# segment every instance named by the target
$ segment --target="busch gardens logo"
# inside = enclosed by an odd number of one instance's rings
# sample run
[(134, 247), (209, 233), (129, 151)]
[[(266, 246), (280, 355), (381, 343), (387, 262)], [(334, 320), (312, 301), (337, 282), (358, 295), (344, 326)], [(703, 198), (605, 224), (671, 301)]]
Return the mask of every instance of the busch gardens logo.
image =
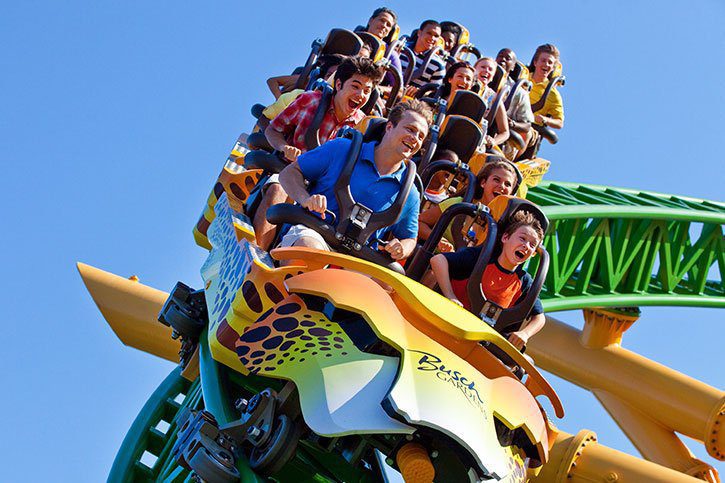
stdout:
[(449, 368), (444, 365), (442, 360), (437, 356), (426, 352), (414, 350), (409, 351), (421, 355), (418, 361), (417, 369), (426, 372), (434, 372), (436, 377), (462, 392), (468, 401), (482, 412), (486, 416), (485, 405), (479, 394), (474, 381), (469, 381), (460, 371)]

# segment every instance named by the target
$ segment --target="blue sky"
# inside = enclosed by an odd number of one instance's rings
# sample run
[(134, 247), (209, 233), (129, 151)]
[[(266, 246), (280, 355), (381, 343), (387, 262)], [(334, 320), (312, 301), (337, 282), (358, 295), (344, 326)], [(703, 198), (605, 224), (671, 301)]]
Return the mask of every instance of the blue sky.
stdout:
[[(120, 442), (140, 407), (173, 365), (121, 345), (100, 316), (73, 266), (80, 260), (123, 276), (137, 274), (143, 283), (168, 291), (178, 279), (200, 287), (199, 268), (206, 253), (194, 245), (190, 231), (237, 134), (251, 127), (250, 105), (272, 99), (263, 82), (304, 62), (312, 40), (333, 28), (362, 24), (378, 3), (337, 4), (327, 1), (253, 6), (240, 2), (9, 2), (0, 9), (0, 158), (4, 174), (0, 179), (5, 225), (2, 256), (6, 344), (0, 352), (4, 393), (0, 406), (6, 416), (0, 450), (4, 481), (97, 481), (105, 479)], [(499, 2), (390, 2), (406, 33), (426, 18), (458, 20), (469, 28), (473, 42), (489, 55), (509, 46), (527, 61), (538, 43), (553, 42), (560, 48), (568, 83), (562, 90), (567, 120), (558, 146), (546, 146), (541, 154), (552, 161), (551, 179), (647, 189), (723, 201), (721, 130), (725, 101), (721, 80), (725, 74), (725, 5), (714, 0), (690, 2), (574, 2)], [(625, 335), (625, 346), (719, 388), (725, 382), (718, 355), (722, 344), (721, 311), (692, 309), (645, 309), (642, 319)], [(590, 394), (552, 377), (569, 413), (560, 426), (571, 433), (584, 426), (597, 432), (601, 443), (629, 452), (635, 451)], [(697, 455), (712, 463), (698, 443), (686, 441)], [(579, 327), (582, 316), (573, 312), (561, 317)]]

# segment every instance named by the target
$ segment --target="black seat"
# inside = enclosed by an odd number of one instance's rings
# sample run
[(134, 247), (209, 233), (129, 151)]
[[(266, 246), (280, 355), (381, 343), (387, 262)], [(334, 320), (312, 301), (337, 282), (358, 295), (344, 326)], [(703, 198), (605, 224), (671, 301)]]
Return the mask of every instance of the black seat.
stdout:
[(387, 119), (381, 117), (379, 118), (370, 119), (366, 130), (363, 135), (363, 142), (365, 143), (373, 141), (379, 142), (382, 138), (385, 132), (385, 127), (387, 123)]
[(459, 115), (448, 115), (443, 123), (442, 130), (438, 142), (437, 149), (448, 149), (453, 151), (458, 155), (461, 162), (467, 163), (475, 153), (483, 138), (483, 133), (479, 125), (469, 118)]
[(487, 108), (486, 104), (483, 98), (474, 92), (465, 90), (459, 90), (455, 92), (453, 100), (450, 103), (447, 108), (447, 115), (458, 115), (467, 117), (480, 124)]
[(303, 88), (307, 85), (311, 71), (315, 68), (319, 57), (323, 55), (334, 54), (339, 54), (348, 56), (357, 55), (363, 43), (360, 37), (350, 30), (342, 29), (332, 29), (323, 43), (322, 39), (316, 39), (312, 44), (311, 51), (305, 64), (299, 73), (300, 76), (295, 84), (295, 88), (299, 89)]

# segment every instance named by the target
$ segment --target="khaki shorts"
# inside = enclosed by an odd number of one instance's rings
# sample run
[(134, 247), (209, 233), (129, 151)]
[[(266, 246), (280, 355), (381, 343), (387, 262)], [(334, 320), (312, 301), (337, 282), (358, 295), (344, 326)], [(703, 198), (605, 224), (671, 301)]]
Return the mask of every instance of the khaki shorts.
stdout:
[(300, 238), (305, 237), (311, 238), (317, 241), (329, 251), (332, 251), (328, 244), (320, 234), (311, 228), (299, 224), (297, 225), (293, 225), (281, 240), (279, 247), (292, 247)]

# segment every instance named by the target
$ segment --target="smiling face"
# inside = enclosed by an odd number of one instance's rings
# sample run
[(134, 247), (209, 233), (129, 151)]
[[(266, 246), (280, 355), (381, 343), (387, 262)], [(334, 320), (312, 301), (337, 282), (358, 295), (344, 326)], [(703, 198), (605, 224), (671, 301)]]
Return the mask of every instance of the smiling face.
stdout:
[(428, 124), (422, 114), (409, 110), (404, 112), (397, 125), (393, 126), (392, 122), (388, 122), (386, 126), (386, 132), (381, 142), (381, 146), (384, 144), (391, 149), (403, 159), (408, 159), (415, 155), (421, 148), (428, 133)]
[(372, 34), (381, 39), (384, 39), (391, 31), (396, 22), (393, 17), (389, 12), (384, 12), (379, 15), (369, 20), (367, 31)]
[(487, 205), (489, 203), (497, 196), (502, 195), (508, 195), (512, 194), (516, 180), (513, 174), (506, 170), (501, 168), (494, 170), (486, 179), (482, 180), (481, 185), (483, 192), (481, 202)]
[(336, 80), (336, 87), (337, 91), (334, 98), (335, 112), (341, 120), (348, 117), (366, 104), (374, 87), (374, 83), (369, 77), (358, 74), (354, 74), (342, 84), (340, 80)]
[(492, 81), (495, 74), (497, 66), (496, 62), (491, 59), (486, 58), (479, 61), (475, 64), (475, 68), (478, 80), (484, 85), (487, 85)]
[(515, 54), (509, 49), (502, 49), (498, 54), (496, 59), (497, 64), (501, 66), (506, 72), (511, 72), (515, 66), (517, 58)]
[(540, 82), (548, 77), (554, 70), (559, 60), (553, 55), (549, 53), (540, 53), (534, 62), (534, 66), (535, 70), (534, 75), (534, 79), (536, 82)]
[(501, 254), (498, 260), (500, 265), (507, 270), (512, 270), (533, 256), (541, 240), (539, 238), (535, 230), (530, 225), (523, 225), (510, 234), (506, 233), (502, 235), (501, 240), (502, 245)]
[(470, 66), (462, 66), (456, 70), (450, 79), (451, 93), (453, 93), (457, 90), (470, 90), (473, 85), (474, 80), (475, 72)]
[(433, 24), (429, 24), (418, 31), (418, 37), (414, 49), (416, 53), (420, 53), (425, 52), (435, 47), (441, 35), (441, 29), (439, 25)]
[(444, 44), (444, 48), (447, 52), (451, 52), (456, 45), (457, 41), (457, 37), (455, 33), (450, 31), (442, 33), (441, 37), (443, 38)]

